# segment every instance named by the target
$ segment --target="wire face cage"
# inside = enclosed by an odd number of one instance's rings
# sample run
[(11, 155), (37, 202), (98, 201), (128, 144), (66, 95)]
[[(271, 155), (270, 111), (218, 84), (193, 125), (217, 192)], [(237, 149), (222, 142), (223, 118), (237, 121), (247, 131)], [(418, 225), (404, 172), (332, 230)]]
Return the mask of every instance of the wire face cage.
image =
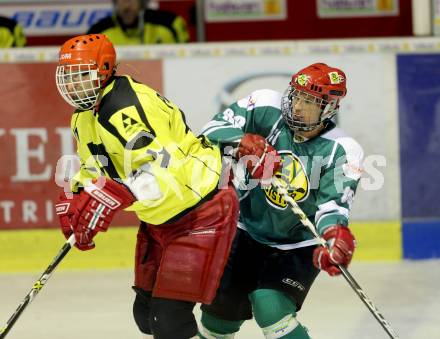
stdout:
[(98, 70), (94, 64), (78, 64), (76, 65), (66, 65), (58, 66), (56, 70), (56, 84), (59, 92), (66, 102), (75, 107), (81, 109), (90, 109), (95, 105), (98, 98), (101, 86), (101, 82), (98, 76)]
[[(285, 121), (289, 128), (294, 131), (311, 131), (320, 125), (323, 121), (331, 119), (337, 112), (337, 100), (330, 101), (330, 102), (324, 99), (306, 92), (297, 89), (292, 86), (289, 86), (284, 93), (282, 97), (281, 108), (282, 114)], [(303, 115), (295, 114), (294, 107), (296, 103), (300, 100), (307, 104), (314, 105), (320, 108), (320, 116), (313, 121), (309, 120), (305, 117)], [(313, 110), (313, 105), (309, 107)]]

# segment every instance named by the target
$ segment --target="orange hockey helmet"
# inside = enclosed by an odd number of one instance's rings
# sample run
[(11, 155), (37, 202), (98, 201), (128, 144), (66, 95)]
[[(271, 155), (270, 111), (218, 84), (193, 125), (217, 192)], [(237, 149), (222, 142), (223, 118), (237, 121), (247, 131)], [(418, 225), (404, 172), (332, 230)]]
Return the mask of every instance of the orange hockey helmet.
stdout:
[(116, 53), (112, 43), (104, 34), (90, 34), (75, 37), (65, 42), (61, 48), (59, 54), (59, 60), (56, 72), (56, 83), (59, 91), (63, 98), (71, 105), (80, 109), (90, 109), (96, 104), (101, 89), (108, 81), (115, 72), (116, 68)]
[[(294, 131), (311, 131), (317, 127), (326, 120), (330, 120), (338, 111), (340, 100), (347, 94), (345, 73), (340, 69), (331, 67), (323, 63), (315, 63), (299, 71), (293, 75), (290, 85), (287, 89), (282, 98), (282, 114), (287, 125)], [(321, 109), (320, 119), (317, 122), (307, 123), (293, 114), (293, 102), (300, 94), (308, 101), (320, 105)]]

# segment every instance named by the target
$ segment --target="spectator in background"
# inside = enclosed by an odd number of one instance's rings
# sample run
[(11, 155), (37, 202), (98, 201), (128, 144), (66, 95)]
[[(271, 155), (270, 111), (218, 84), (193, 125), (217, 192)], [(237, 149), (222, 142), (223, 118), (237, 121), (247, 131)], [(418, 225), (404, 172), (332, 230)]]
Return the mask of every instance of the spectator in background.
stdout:
[(149, 0), (113, 0), (114, 12), (110, 17), (104, 18), (96, 23), (89, 29), (88, 34), (104, 34), (116, 45), (130, 45), (147, 44), (170, 43), (183, 43), (188, 42), (189, 36), (185, 20), (181, 17), (167, 11), (155, 10), (147, 9)]
[(24, 47), (26, 43), (26, 38), (23, 31), (22, 27), (14, 20), (6, 17), (0, 16), (0, 48), (20, 47)]

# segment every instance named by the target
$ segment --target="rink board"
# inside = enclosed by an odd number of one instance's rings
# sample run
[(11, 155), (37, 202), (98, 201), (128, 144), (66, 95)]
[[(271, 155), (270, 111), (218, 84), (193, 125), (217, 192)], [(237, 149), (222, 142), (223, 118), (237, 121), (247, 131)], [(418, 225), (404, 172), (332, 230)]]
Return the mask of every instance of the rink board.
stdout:
[(400, 172), (402, 184), (401, 190), (403, 252), (405, 258), (416, 259), (440, 257), (440, 210), (439, 206), (440, 178), (440, 54), (410, 54), (397, 56), (399, 99), (400, 151)]
[[(220, 111), (231, 102), (258, 88), (267, 87), (283, 91), (291, 72), (312, 62), (324, 61), (342, 68), (349, 74), (349, 93), (342, 103), (338, 123), (364, 147), (366, 160), (378, 155), (386, 161), (385, 166), (372, 162), (383, 176), (383, 182), (373, 189), (368, 174), (363, 177), (358, 189), (351, 216), (361, 227), (354, 223), (355, 233), (359, 240), (357, 259), (429, 258), (440, 255), (440, 243), (427, 240), (440, 238), (440, 211), (436, 194), (440, 189), (439, 155), (440, 151), (440, 42), (434, 39), (391, 39), (328, 41), (286, 41), (254, 43), (203, 44), (197, 45), (117, 48), (122, 61), (121, 73), (128, 73), (145, 82), (171, 99), (185, 111), (189, 123), (197, 133), (212, 115)], [(60, 154), (74, 154), (74, 143), (68, 126), (70, 111), (58, 94), (53, 81), (46, 80), (55, 68), (56, 49), (40, 49), (21, 49), (0, 51), (0, 70), (9, 81), (0, 84), (4, 99), (3, 124), (0, 128), (1, 152), (4, 158), (0, 171), (0, 230), (7, 229), (12, 231), (0, 232), (0, 255), (5, 257), (0, 266), (0, 270), (13, 267), (27, 269), (25, 257), (22, 261), (9, 257), (6, 253), (30, 253), (33, 260), (46, 250), (46, 246), (59, 246), (55, 231), (46, 233), (15, 231), (21, 229), (58, 228), (52, 207), (58, 188), (54, 183), (56, 162)], [(119, 266), (111, 254), (97, 259), (102, 267)], [(118, 217), (114, 225), (135, 225), (135, 220)], [(101, 238), (113, 242), (111, 234), (131, 231), (113, 231)], [(82, 260), (78, 258), (78, 263), (71, 266), (80, 268)], [(49, 259), (57, 248), (50, 248)], [(420, 54), (428, 49), (431, 54)], [(34, 238), (41, 239), (34, 245)]]
[[(42, 272), (63, 245), (63, 237), (59, 230), (48, 229), (44, 230), (12, 230), (0, 232), (0, 272)], [(82, 252), (76, 249), (71, 250), (60, 266), (60, 270), (127, 268), (133, 267), (137, 227), (112, 227), (107, 233), (98, 235), (96, 239), (96, 248), (91, 251)], [(368, 223), (354, 223), (351, 227), (357, 239), (358, 247), (355, 254), (355, 260), (362, 261), (378, 260), (383, 261), (395, 261), (401, 258), (400, 224), (388, 222)]]

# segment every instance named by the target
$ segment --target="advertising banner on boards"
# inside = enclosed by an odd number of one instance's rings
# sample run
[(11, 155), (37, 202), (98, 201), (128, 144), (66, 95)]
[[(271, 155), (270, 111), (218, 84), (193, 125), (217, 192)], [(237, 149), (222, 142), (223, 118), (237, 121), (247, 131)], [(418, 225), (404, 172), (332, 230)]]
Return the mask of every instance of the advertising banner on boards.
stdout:
[[(9, 81), (0, 83), (0, 90), (2, 94), (2, 123), (0, 127), (0, 151), (2, 155), (2, 166), (0, 166), (0, 229), (56, 227), (58, 223), (54, 214), (54, 203), (62, 189), (65, 172), (60, 162), (62, 156), (76, 156), (76, 147), (70, 129), (70, 118), (75, 108), (70, 106), (61, 98), (56, 87), (54, 77), (56, 64), (52, 63), (34, 63), (18, 64), (0, 64), (0, 73)], [(131, 73), (136, 78), (147, 83), (158, 91), (162, 91), (163, 83), (161, 61), (130, 61), (130, 65), (122, 65), (121, 73)], [(139, 223), (127, 213), (118, 215), (117, 225), (134, 225)]]

